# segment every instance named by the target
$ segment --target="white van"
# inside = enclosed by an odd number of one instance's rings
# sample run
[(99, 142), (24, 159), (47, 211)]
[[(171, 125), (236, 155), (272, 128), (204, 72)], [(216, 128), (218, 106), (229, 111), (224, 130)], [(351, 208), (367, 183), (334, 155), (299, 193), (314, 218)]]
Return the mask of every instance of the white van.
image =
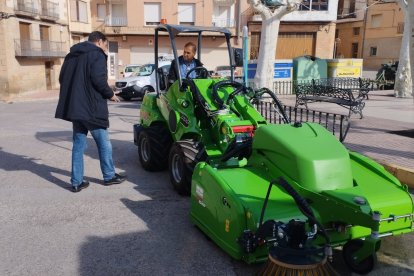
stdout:
[[(133, 72), (131, 76), (118, 80), (115, 83), (116, 92), (115, 93), (116, 95), (121, 97), (125, 100), (129, 100), (132, 98), (143, 98), (146, 93), (150, 91), (155, 91), (156, 85), (156, 75), (155, 64), (145, 64), (136, 68), (135, 72)], [(158, 63), (159, 67), (163, 69), (163, 71), (168, 73), (170, 67), (171, 61), (163, 61)]]
[(125, 78), (131, 76), (137, 69), (140, 65), (136, 64), (128, 64), (130, 65), (126, 65), (123, 72), (121, 72), (123, 77)]

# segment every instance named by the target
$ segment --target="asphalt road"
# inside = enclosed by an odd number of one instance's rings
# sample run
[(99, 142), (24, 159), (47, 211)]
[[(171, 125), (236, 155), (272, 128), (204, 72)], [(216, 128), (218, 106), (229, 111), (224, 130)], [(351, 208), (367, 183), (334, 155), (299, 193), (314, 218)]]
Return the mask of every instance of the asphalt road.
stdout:
[[(142, 170), (137, 157), (137, 149), (132, 140), (132, 126), (139, 118), (139, 102), (110, 103), (111, 122), (110, 133), (113, 146), (115, 163), (118, 170), (128, 175), (128, 181), (120, 185), (105, 187), (102, 183), (96, 146), (90, 136), (85, 158), (85, 176), (91, 183), (89, 188), (77, 194), (70, 192), (71, 124), (54, 118), (55, 100), (42, 102), (0, 103), (0, 275), (254, 275), (260, 266), (246, 264), (233, 260), (202, 234), (189, 220), (189, 198), (177, 195), (170, 185), (167, 173), (150, 173)], [(411, 250), (414, 239), (413, 235), (385, 239), (379, 258), (379, 267), (369, 275), (414, 275), (414, 262)], [(339, 251), (336, 255), (333, 265), (340, 275), (352, 275), (342, 262)]]

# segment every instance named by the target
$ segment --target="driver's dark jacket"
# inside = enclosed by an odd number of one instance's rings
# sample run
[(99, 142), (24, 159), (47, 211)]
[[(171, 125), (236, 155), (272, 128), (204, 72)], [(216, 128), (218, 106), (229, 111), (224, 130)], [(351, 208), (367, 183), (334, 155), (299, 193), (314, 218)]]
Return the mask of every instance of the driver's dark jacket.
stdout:
[(70, 53), (66, 56), (60, 72), (59, 80), (60, 84), (60, 94), (55, 116), (57, 118), (69, 121), (81, 121), (99, 127), (105, 128), (109, 127), (109, 117), (107, 100), (113, 97), (114, 93), (107, 83), (107, 56), (103, 50), (92, 43), (85, 41), (77, 44), (70, 48)]
[[(178, 72), (176, 72), (176, 59), (174, 59), (171, 63), (168, 76), (169, 83), (172, 83), (178, 79)], [(199, 59), (194, 58), (193, 60), (195, 61), (196, 67), (199, 67), (204, 65), (198, 60)], [(184, 63), (184, 59), (182, 55), (178, 57), (179, 63), (180, 64)]]

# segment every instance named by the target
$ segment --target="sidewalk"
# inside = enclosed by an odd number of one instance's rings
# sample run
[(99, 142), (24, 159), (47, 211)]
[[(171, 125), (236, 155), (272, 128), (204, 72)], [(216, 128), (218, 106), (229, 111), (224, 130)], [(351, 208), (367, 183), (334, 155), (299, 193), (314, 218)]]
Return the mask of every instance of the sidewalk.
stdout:
[[(383, 165), (403, 182), (414, 188), (414, 103), (413, 99), (408, 99), (394, 98), (392, 90), (380, 91), (369, 92), (369, 100), (366, 100), (366, 105), (363, 111), (364, 118), (359, 120), (359, 116), (352, 116), (351, 121), (351, 127), (345, 140), (344, 145), (351, 150), (356, 151), (367, 156), (377, 161)], [(17, 97), (11, 98), (5, 101), (9, 103), (27, 101), (58, 100), (59, 90), (50, 90), (23, 94)], [(347, 109), (328, 103), (311, 103), (308, 108), (343, 114), (347, 114)], [(295, 95), (281, 95), (280, 98), (284, 104), (294, 106), (295, 100)]]

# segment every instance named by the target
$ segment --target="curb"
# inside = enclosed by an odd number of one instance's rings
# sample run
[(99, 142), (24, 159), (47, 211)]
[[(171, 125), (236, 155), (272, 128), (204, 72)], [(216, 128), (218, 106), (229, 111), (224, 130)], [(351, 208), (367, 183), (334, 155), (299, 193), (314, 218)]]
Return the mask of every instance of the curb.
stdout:
[(405, 184), (409, 187), (413, 189), (414, 189), (414, 170), (395, 165), (384, 162), (381, 162), (385, 169), (397, 178), (401, 182)]

